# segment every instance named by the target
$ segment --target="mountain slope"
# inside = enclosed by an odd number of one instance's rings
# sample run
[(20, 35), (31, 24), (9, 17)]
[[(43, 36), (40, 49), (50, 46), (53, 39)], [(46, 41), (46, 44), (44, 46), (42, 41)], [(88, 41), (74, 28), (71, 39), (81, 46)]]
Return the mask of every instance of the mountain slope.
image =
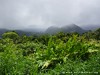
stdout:
[(10, 30), (4, 29), (0, 29), (0, 37), (2, 37), (2, 34), (8, 31), (14, 31), (18, 33), (19, 35), (23, 35), (24, 34), (28, 36), (33, 34), (31, 33), (33, 32), (29, 32), (20, 30)]
[(52, 26), (48, 28), (45, 32), (45, 33), (50, 34), (54, 34), (61, 31), (60, 30), (58, 27), (56, 27)]
[(100, 28), (100, 27), (99, 23), (98, 25), (94, 24), (89, 24), (91, 25), (83, 25), (82, 28), (88, 30), (94, 30)]
[(81, 34), (87, 31), (78, 26), (74, 24), (69, 24), (71, 25), (67, 25), (59, 28), (57, 27), (53, 27), (53, 26), (48, 28), (46, 31), (46, 33), (50, 34), (54, 34), (60, 32), (65, 32), (63, 33), (70, 32), (76, 32), (80, 34)]

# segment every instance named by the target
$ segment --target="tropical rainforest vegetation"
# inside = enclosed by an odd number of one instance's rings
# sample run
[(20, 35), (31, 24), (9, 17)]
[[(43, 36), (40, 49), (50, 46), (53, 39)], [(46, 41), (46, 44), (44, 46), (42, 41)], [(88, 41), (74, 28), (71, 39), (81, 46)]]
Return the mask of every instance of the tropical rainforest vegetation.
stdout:
[(52, 35), (47, 34), (41, 35), (35, 35), (27, 36), (25, 35), (19, 36), (19, 34), (13, 31), (5, 32), (0, 40), (0, 75), (84, 75), (82, 74), (89, 75), (96, 75), (100, 73), (100, 29), (95, 30), (97, 31), (90, 31), (80, 35), (81, 34), (75, 33), (62, 33), (62, 32)]

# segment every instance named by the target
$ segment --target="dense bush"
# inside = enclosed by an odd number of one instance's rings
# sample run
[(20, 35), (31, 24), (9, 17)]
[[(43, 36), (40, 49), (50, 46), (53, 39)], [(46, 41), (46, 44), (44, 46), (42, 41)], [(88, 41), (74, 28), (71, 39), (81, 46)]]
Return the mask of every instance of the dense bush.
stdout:
[[(25, 36), (27, 35), (20, 36), (15, 32), (7, 32), (2, 35), (4, 37), (0, 39), (0, 75), (46, 75), (60, 75), (73, 74), (77, 75), (78, 74), (82, 74), (79, 72), (91, 72), (90, 75), (94, 75), (95, 74), (94, 71), (97, 75), (100, 71), (100, 41), (99, 39), (95, 40), (97, 39), (87, 38), (89, 39), (88, 41), (86, 37), (85, 36), (86, 32), (84, 35), (80, 35), (76, 33), (69, 34), (67, 33), (59, 33), (55, 35), (31, 36)], [(88, 74), (90, 73), (86, 73), (84, 74)], [(76, 72), (78, 73), (73, 73)], [(70, 73), (67, 73), (68, 72)]]

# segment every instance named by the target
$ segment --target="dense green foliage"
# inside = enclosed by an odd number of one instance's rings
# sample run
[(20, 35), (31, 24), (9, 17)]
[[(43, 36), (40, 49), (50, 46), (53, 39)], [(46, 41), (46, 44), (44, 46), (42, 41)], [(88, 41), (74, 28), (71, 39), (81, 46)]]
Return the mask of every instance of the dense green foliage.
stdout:
[(94, 32), (89, 32), (82, 34), (84, 35), (80, 35), (77, 33), (66, 33), (66, 34), (61, 32), (57, 34), (53, 35), (44, 35), (38, 36), (34, 35), (32, 36), (28, 36), (24, 35), (20, 36), (15, 32), (7, 32), (2, 35), (2, 39), (0, 39), (0, 75), (73, 75), (71, 74), (78, 75), (84, 75), (82, 74), (89, 75), (95, 75), (100, 73), (100, 29), (99, 29)]

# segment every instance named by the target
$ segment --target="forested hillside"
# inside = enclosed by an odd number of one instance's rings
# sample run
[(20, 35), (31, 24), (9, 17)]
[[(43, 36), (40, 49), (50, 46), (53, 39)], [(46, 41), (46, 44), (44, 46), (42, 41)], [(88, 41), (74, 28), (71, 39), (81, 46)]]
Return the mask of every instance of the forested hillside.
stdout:
[(100, 73), (100, 28), (94, 31), (90, 31), (80, 35), (81, 34), (75, 33), (66, 33), (60, 32), (56, 34), (52, 35), (45, 34), (40, 36), (34, 35), (29, 36), (23, 35), (19, 36), (19, 34), (13, 31), (5, 32), (6, 33), (2, 34), (2, 38), (0, 40), (0, 75), (84, 75), (96, 75)]

